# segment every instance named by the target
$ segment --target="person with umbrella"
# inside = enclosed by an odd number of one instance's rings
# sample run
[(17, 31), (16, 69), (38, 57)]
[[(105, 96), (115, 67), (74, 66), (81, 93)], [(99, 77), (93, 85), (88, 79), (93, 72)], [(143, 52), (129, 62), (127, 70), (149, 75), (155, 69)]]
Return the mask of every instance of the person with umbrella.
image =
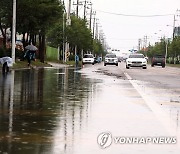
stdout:
[(3, 66), (2, 69), (3, 74), (10, 72), (9, 71), (9, 67), (12, 67), (13, 66), (13, 62), (11, 57), (6, 56), (1, 58), (0, 59), (0, 64), (4, 65)]
[(37, 47), (31, 44), (32, 45), (29, 45), (25, 47), (26, 51), (24, 57), (25, 58), (26, 58), (28, 62), (28, 66), (30, 66), (31, 62), (31, 60), (35, 60), (35, 52), (38, 50)]

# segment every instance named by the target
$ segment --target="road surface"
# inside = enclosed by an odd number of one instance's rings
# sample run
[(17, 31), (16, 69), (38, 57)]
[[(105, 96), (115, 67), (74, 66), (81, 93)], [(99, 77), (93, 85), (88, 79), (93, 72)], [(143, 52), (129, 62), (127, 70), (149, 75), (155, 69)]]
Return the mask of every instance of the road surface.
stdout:
[(0, 153), (17, 154), (23, 153), (44, 154), (92, 154), (150, 154), (154, 153), (173, 154), (179, 154), (180, 148), (180, 133), (179, 118), (180, 104), (179, 100), (180, 92), (180, 81), (178, 76), (180, 73), (180, 69), (167, 67), (165, 68), (156, 67), (152, 68), (149, 65), (147, 70), (139, 68), (125, 69), (125, 64), (121, 63), (118, 67), (114, 66), (108, 66), (104, 67), (102, 63), (93, 65), (86, 65), (81, 69), (62, 67), (49, 68), (37, 70), (27, 70), (13, 71), (5, 76), (0, 75)]

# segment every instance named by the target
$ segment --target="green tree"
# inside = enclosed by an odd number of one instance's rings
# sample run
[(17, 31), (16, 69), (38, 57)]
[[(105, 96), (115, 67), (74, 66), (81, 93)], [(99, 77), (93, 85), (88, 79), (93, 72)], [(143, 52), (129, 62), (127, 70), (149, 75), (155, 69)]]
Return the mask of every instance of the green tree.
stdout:
[(179, 57), (180, 55), (180, 37), (178, 36), (177, 38), (176, 36), (170, 44), (169, 51), (169, 56), (173, 58), (174, 63), (178, 62), (177, 61), (177, 57)]
[(87, 22), (82, 19), (78, 18), (77, 17), (73, 15), (72, 17), (71, 15), (71, 25), (66, 28), (66, 34), (68, 43), (69, 42), (72, 47), (77, 46), (77, 47), (79, 51), (84, 50), (85, 52), (87, 51), (91, 51), (92, 49), (92, 38), (91, 31), (87, 28), (86, 23)]
[(105, 52), (103, 47), (100, 41), (96, 40), (94, 40), (93, 43), (93, 48), (94, 54), (101, 56), (99, 55), (105, 55)]
[[(63, 7), (60, 1), (58, 0), (25, 0), (27, 1), (22, 0), (18, 0), (17, 3), (17, 23), (16, 28), (17, 26), (17, 32), (24, 35), (23, 36), (26, 34), (31, 37), (25, 41), (25, 37), (23, 37), (23, 42), (25, 47), (26, 43), (31, 42), (36, 43), (36, 36), (39, 35), (39, 56), (41, 61), (44, 62), (45, 48), (45, 40), (47, 31), (51, 26), (55, 24), (58, 19), (62, 17), (63, 11)], [(0, 12), (2, 13), (0, 16), (0, 25), (1, 31), (4, 31), (5, 27), (11, 28), (12, 22), (12, 0), (2, 0), (2, 2), (0, 8)]]
[(11, 10), (13, 9), (9, 9), (12, 7), (12, 1), (10, 0), (1, 0), (0, 5), (0, 30), (3, 37), (3, 45), (4, 49), (6, 46), (6, 42), (7, 38), (6, 35), (7, 35), (6, 33), (7, 29), (11, 27), (12, 23), (11, 18), (12, 20), (12, 12)]

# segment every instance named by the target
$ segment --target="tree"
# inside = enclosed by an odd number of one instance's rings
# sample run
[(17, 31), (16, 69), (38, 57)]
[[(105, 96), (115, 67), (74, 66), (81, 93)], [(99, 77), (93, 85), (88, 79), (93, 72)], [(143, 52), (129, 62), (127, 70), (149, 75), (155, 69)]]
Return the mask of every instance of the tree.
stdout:
[(6, 33), (7, 29), (11, 27), (12, 23), (12, 12), (11, 10), (13, 9), (8, 9), (12, 7), (12, 1), (10, 0), (1, 0), (0, 5), (1, 3), (0, 8), (0, 30), (2, 34), (3, 38), (3, 46), (5, 49), (6, 45), (6, 41), (7, 39), (6, 35), (7, 35)]
[[(17, 25), (16, 25), (18, 33), (23, 34), (23, 42), (24, 46), (28, 43), (33, 42), (31, 43), (36, 44), (36, 35), (39, 35), (39, 54), (41, 62), (44, 62), (45, 46), (46, 31), (62, 16), (63, 12), (63, 6), (62, 6), (60, 1), (58, 0), (25, 0), (27, 1), (22, 0), (18, 0), (17, 3)], [(12, 0), (2, 0), (0, 8), (0, 28), (3, 35), (4, 35), (3, 31), (4, 31), (6, 27), (11, 28), (12, 22)], [(25, 34), (26, 34), (31, 37), (28, 37), (25, 41)]]
[(98, 55), (102, 55), (100, 54), (105, 55), (105, 52), (102, 45), (100, 41), (96, 40), (94, 40), (93, 43), (93, 48), (94, 54)]
[(169, 56), (173, 58), (174, 64), (175, 64), (177, 60), (177, 56), (178, 58), (180, 55), (180, 36), (178, 37), (179, 36), (175, 37), (170, 45), (169, 50)]
[(51, 26), (55, 24), (58, 19), (61, 18), (61, 17), (63, 13), (63, 7), (60, 2), (59, 0), (35, 0), (37, 1), (32, 0), (24, 1), (25, 0), (20, 0), (18, 5), (21, 13), (24, 12), (24, 14), (23, 15), (19, 15), (19, 25), (17, 26), (21, 32), (24, 34), (25, 32), (29, 34), (30, 34), (30, 40), (31, 42), (35, 42), (35, 37), (38, 33), (39, 37), (39, 57), (41, 62), (44, 62), (45, 56), (44, 58), (45, 52), (45, 40), (47, 31)]
[(81, 50), (87, 51), (91, 51), (92, 49), (92, 38), (91, 31), (87, 28), (86, 23), (87, 22), (82, 19), (78, 18), (77, 17), (73, 15), (72, 17), (71, 15), (71, 26), (69, 26), (66, 28), (66, 32), (67, 40), (70, 44), (72, 47), (77, 46), (77, 47), (80, 53)]
[(47, 33), (47, 41), (50, 46), (53, 47), (58, 48), (56, 47), (61, 46), (62, 49), (63, 43), (63, 32), (64, 34), (63, 29), (63, 22), (64, 21), (60, 20), (50, 28)]

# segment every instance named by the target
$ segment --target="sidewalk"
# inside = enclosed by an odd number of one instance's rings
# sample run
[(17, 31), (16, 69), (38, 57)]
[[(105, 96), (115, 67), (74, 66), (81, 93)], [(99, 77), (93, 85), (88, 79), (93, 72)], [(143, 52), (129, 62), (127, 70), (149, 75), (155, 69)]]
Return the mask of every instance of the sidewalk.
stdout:
[(52, 62), (46, 62), (53, 67), (58, 68), (62, 68), (71, 66), (72, 65), (63, 64)]

